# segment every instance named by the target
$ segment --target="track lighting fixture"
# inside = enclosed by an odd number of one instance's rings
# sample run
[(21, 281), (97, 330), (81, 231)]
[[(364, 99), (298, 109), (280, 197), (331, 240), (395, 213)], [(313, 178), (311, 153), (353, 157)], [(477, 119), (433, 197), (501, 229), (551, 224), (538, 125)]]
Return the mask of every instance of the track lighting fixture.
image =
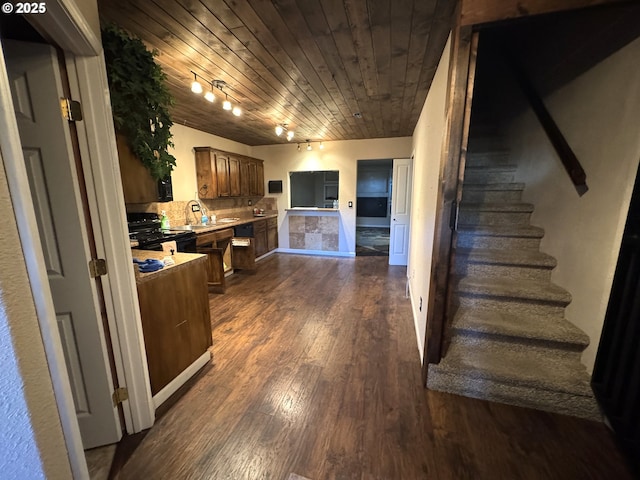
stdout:
[(293, 139), (294, 135), (294, 131), (288, 129), (288, 124), (284, 123), (285, 124), (278, 124), (275, 128), (275, 132), (277, 136), (281, 136), (286, 131), (286, 135), (287, 141), (291, 141)]
[[(208, 82), (211, 89), (204, 94), (204, 98), (208, 101), (212, 103), (215, 101), (214, 88), (218, 89), (225, 95), (225, 99), (223, 103), (223, 109), (230, 111), (236, 116), (239, 116), (243, 113), (239, 106), (233, 106), (229, 98), (229, 94), (222, 89), (228, 86), (223, 80), (215, 80)], [(198, 76), (195, 72), (191, 71), (194, 76), (194, 80), (191, 85), (191, 90), (195, 93), (200, 94), (204, 91), (202, 85), (198, 80)], [(232, 97), (230, 97), (238, 103), (240, 103), (237, 100)]]
[[(310, 139), (306, 139), (303, 144), (306, 143), (305, 151), (312, 151), (313, 149), (313, 145), (311, 144), (315, 143)], [(323, 142), (321, 141), (319, 142), (318, 143), (318, 149), (323, 150), (324, 150), (325, 147)], [(297, 142), (297, 151), (300, 152), (301, 150), (301, 144)]]
[(197, 75), (195, 72), (191, 72), (194, 76), (194, 80), (191, 85), (191, 91), (194, 93), (198, 94), (202, 93), (203, 89), (199, 81), (198, 83)]
[(211, 83), (211, 90), (206, 92), (204, 96), (206, 100), (212, 103), (215, 101), (215, 97), (213, 91), (213, 86)]

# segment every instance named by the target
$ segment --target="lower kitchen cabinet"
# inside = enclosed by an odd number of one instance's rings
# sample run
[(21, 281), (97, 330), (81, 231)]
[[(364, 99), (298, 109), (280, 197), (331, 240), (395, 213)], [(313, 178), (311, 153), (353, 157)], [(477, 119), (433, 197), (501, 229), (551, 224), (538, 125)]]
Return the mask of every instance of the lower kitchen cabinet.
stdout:
[(275, 250), (278, 246), (278, 235), (277, 218), (267, 218), (267, 250), (270, 251)]
[[(152, 393), (154, 396), (206, 352), (212, 344), (212, 340), (207, 283), (206, 258), (201, 255), (178, 253), (173, 256), (176, 264), (157, 271), (138, 275), (137, 280), (137, 287), (145, 346)], [(152, 258), (163, 259), (164, 253), (134, 250), (133, 257), (141, 259)]]
[(226, 287), (225, 276), (232, 268), (232, 250), (231, 241), (233, 237), (233, 229), (230, 228), (206, 233), (198, 234), (196, 240), (196, 247), (197, 253), (207, 254), (207, 282), (209, 287), (212, 287), (219, 292), (224, 293)]
[(259, 220), (254, 222), (254, 230), (255, 252), (255, 257), (260, 257), (268, 252), (267, 225), (267, 220)]

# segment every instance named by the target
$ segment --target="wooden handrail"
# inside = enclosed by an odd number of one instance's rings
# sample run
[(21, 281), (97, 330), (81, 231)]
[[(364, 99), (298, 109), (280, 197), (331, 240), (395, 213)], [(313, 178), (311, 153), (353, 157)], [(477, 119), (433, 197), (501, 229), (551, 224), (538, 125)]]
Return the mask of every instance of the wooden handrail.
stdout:
[(513, 75), (539, 121), (542, 127), (558, 155), (566, 171), (573, 183), (580, 197), (589, 190), (586, 182), (586, 173), (573, 151), (526, 74), (513, 55), (505, 54), (506, 63), (511, 68)]

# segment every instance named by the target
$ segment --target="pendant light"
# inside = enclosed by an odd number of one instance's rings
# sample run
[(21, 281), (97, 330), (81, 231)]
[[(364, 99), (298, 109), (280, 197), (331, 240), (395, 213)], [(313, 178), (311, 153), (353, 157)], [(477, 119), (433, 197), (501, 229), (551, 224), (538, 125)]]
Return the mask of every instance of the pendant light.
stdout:
[(211, 84), (211, 90), (206, 92), (204, 96), (206, 100), (212, 103), (215, 101), (215, 97), (213, 91), (213, 84)]
[(230, 101), (228, 100), (228, 96), (225, 92), (225, 100), (223, 103), (223, 109), (228, 111), (232, 110), (232, 106)]

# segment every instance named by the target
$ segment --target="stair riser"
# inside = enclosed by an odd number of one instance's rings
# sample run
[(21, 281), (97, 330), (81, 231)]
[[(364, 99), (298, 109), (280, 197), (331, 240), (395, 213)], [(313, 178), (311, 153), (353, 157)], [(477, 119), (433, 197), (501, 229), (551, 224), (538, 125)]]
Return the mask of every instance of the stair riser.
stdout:
[(510, 336), (499, 334), (462, 330), (454, 328), (449, 349), (455, 345), (464, 348), (487, 348), (493, 345), (497, 345), (510, 351), (531, 354), (538, 354), (558, 358), (562, 358), (573, 361), (580, 362), (585, 345), (579, 344), (555, 342), (547, 340), (541, 340)]
[(467, 183), (482, 184), (491, 183), (507, 183), (514, 182), (515, 174), (511, 171), (494, 170), (490, 168), (478, 170), (466, 170), (464, 180)]
[(460, 209), (458, 221), (458, 225), (528, 225), (530, 220), (531, 213), (527, 212), (497, 212), (471, 211)]
[(430, 367), (427, 385), (429, 389), (480, 399), (557, 413), (565, 415), (570, 415), (597, 421), (603, 421), (597, 404), (594, 399), (590, 397), (562, 392), (555, 392), (523, 386), (505, 384), (488, 379), (474, 378), (448, 373), (437, 372), (437, 365)]
[(504, 265), (499, 265), (482, 263), (468, 262), (465, 257), (460, 259), (456, 258), (455, 272), (460, 276), (471, 276), (485, 278), (498, 278), (518, 280), (535, 280), (550, 281), (551, 272), (552, 268), (540, 267)]
[(511, 163), (510, 155), (506, 153), (489, 152), (485, 153), (481, 152), (474, 152), (476, 153), (468, 152), (466, 158), (466, 166), (474, 167), (489, 166), (505, 166)]
[(538, 250), (540, 245), (540, 238), (514, 237), (504, 237), (477, 235), (470, 233), (458, 233), (457, 246), (461, 248), (504, 249), (525, 249)]
[(463, 186), (462, 200), (466, 202), (475, 203), (520, 203), (522, 195), (522, 190), (474, 190)]
[(522, 299), (499, 297), (488, 297), (458, 292), (458, 298), (462, 307), (471, 308), (496, 309), (510, 314), (535, 315), (545, 315), (562, 317), (567, 304), (561, 303), (541, 301), (533, 301)]

